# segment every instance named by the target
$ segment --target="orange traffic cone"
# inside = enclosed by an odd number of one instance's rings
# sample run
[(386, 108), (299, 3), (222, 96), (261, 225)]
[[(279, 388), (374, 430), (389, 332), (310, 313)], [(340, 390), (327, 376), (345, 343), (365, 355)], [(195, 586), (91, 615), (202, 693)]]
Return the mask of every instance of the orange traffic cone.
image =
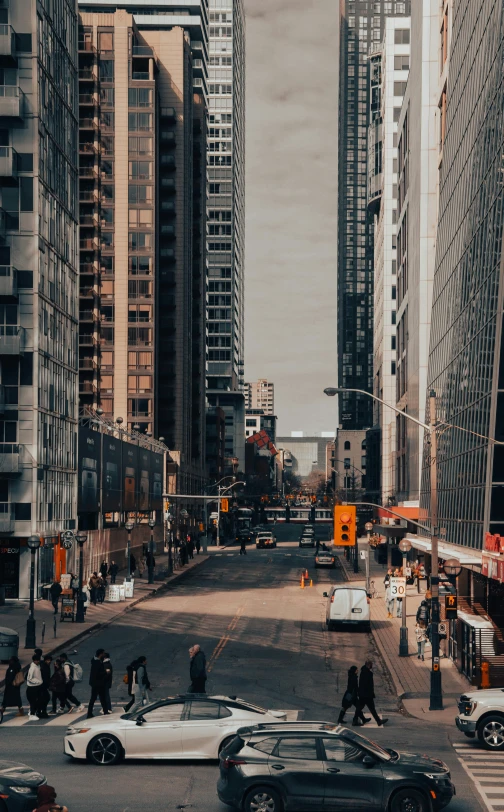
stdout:
[(304, 577), (307, 581), (309, 577), (309, 575), (308, 570), (306, 568), (304, 575)]
[(303, 590), (305, 587), (304, 574), (303, 576), (302, 574), (301, 579), (300, 586)]
[(313, 587), (313, 581), (311, 578), (310, 581), (309, 586), (312, 587)]

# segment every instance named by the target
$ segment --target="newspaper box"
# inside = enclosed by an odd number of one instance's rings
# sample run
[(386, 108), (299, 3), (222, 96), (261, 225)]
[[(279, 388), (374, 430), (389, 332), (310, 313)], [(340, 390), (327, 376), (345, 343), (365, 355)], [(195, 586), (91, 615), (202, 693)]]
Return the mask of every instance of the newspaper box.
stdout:
[(133, 598), (134, 594), (134, 580), (132, 577), (131, 581), (124, 581), (125, 598)]
[(106, 599), (109, 602), (119, 602), (121, 599), (120, 593), (120, 589), (119, 585), (110, 585), (107, 590), (107, 594)]
[(60, 618), (61, 622), (68, 621), (74, 622), (75, 618), (75, 603), (72, 590), (63, 590), (61, 597), (61, 614)]
[(120, 585), (119, 588), (120, 597), (120, 601), (124, 601), (126, 599), (125, 596), (125, 589), (124, 585)]

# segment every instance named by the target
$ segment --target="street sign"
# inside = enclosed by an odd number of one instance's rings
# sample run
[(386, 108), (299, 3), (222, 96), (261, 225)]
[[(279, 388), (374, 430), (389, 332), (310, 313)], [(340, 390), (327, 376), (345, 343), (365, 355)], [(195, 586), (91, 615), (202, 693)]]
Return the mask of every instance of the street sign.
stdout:
[(440, 622), (438, 625), (438, 633), (440, 637), (444, 636), (445, 638), (447, 634), (447, 623), (445, 622)]
[(365, 550), (361, 550), (360, 553), (360, 558), (364, 560), (366, 559), (367, 551)]
[(458, 601), (457, 595), (453, 595), (445, 595), (445, 614), (447, 620), (453, 620), (457, 619)]
[(62, 545), (65, 550), (69, 550), (72, 549), (73, 545), (73, 538), (69, 538), (65, 537), (62, 541)]
[(73, 540), (74, 538), (74, 532), (70, 530), (66, 530), (68, 531), (65, 531), (61, 534), (63, 539), (68, 539)]
[(391, 598), (401, 598), (405, 597), (406, 593), (406, 577), (390, 577)]

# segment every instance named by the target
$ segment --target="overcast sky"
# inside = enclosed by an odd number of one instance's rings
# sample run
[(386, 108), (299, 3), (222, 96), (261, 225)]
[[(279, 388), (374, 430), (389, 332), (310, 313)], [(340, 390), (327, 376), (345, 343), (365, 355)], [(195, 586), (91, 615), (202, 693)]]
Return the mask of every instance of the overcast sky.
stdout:
[(338, 51), (338, 3), (333, 0), (245, 0), (247, 23), (246, 154), (245, 381), (263, 377), (275, 383), (275, 407), (280, 435), (299, 429), (307, 433), (335, 428), (335, 399), (323, 396), (323, 387), (336, 384), (337, 147)]

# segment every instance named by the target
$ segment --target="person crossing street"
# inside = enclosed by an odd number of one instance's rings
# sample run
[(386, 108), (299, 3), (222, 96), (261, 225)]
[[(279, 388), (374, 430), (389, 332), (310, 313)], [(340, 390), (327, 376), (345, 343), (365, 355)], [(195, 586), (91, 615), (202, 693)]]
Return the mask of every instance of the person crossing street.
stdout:
[(38, 720), (39, 718), (38, 713), (40, 701), (40, 695), (43, 683), (40, 665), (40, 657), (35, 653), (32, 658), (32, 662), (29, 668), (27, 678), (27, 684), (26, 693), (30, 708), (28, 718), (30, 720)]
[(100, 700), (104, 716), (110, 713), (108, 707), (106, 697), (106, 669), (103, 662), (105, 655), (104, 649), (99, 648), (91, 661), (91, 668), (89, 682), (91, 689), (91, 695), (88, 708), (87, 718), (93, 718), (94, 705), (98, 697)]
[(375, 706), (374, 677), (372, 669), (373, 665), (372, 660), (367, 660), (360, 670), (358, 690), (359, 698), (352, 724), (357, 726), (362, 724), (359, 717), (366, 705), (379, 727), (383, 726), (388, 720), (379, 717)]
[(205, 683), (207, 679), (206, 668), (206, 657), (199, 644), (195, 644), (189, 650), (190, 660), (190, 671), (191, 685), (189, 689), (189, 693), (206, 693)]

